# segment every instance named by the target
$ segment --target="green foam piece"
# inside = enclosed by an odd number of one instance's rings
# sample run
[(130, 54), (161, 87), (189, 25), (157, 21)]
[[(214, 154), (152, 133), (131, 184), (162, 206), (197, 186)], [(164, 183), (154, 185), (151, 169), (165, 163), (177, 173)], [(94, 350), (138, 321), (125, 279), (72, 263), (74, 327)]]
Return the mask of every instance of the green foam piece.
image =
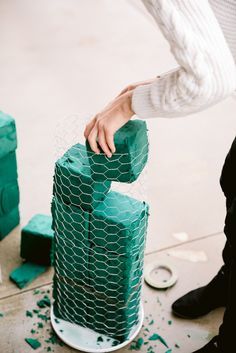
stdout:
[(54, 261), (55, 269), (61, 276), (77, 279), (81, 281), (85, 280), (88, 276), (87, 270), (88, 258), (88, 253), (90, 245), (88, 239), (89, 237), (90, 213), (81, 208), (67, 205), (62, 202), (56, 197), (54, 197), (52, 203), (53, 227), (55, 231), (55, 257)]
[(30, 283), (35, 279), (41, 274), (45, 272), (47, 268), (47, 266), (40, 265), (29, 262), (26, 262), (11, 272), (9, 278), (21, 289), (28, 285)]
[(55, 196), (52, 203), (53, 227), (55, 231), (55, 272), (53, 288), (54, 306), (54, 312), (57, 317), (96, 330), (102, 334), (107, 334), (117, 339), (122, 340), (126, 339), (133, 326), (137, 321), (139, 312), (141, 284), (143, 269), (143, 260), (149, 205), (146, 203), (111, 190), (105, 198), (93, 211), (87, 212), (81, 208), (65, 204)]
[(41, 343), (36, 339), (30, 338), (25, 338), (25, 340), (34, 350), (40, 347), (41, 347)]
[(141, 252), (126, 256), (119, 256), (113, 253), (112, 254), (98, 247), (94, 247), (90, 249), (89, 258), (89, 272), (90, 284), (97, 293), (103, 293), (115, 299), (119, 302), (123, 302), (125, 304), (132, 292), (137, 290), (141, 284), (141, 282), (143, 271), (143, 253)]
[(2, 187), (9, 183), (14, 182), (15, 182), (18, 176), (17, 169), (16, 155), (15, 151), (12, 151), (7, 154), (0, 158), (0, 187)]
[(1, 216), (0, 217), (0, 240), (2, 239), (7, 235), (19, 224), (20, 220), (19, 211), (18, 207), (16, 207), (10, 212)]
[(121, 255), (137, 250), (141, 251), (143, 249), (145, 242), (149, 211), (149, 206), (146, 202), (142, 202), (126, 195), (115, 191), (110, 191), (102, 203), (91, 213), (90, 230), (90, 240), (94, 245), (102, 247), (109, 251), (117, 253)]
[(147, 131), (147, 126), (145, 121), (136, 119), (137, 120), (130, 120), (117, 131), (114, 135), (114, 142), (116, 149), (115, 153), (113, 153), (111, 158), (108, 158), (102, 150), (98, 155), (92, 151), (88, 140), (86, 140), (86, 146), (93, 179), (97, 181), (103, 181), (108, 180), (128, 183), (132, 183), (137, 179), (147, 163), (148, 157), (149, 145)]
[(53, 246), (54, 232), (52, 228), (52, 217), (47, 215), (41, 214), (37, 214), (32, 217), (28, 224), (22, 229), (21, 234), (21, 247), (20, 251), (21, 257), (28, 261), (33, 262), (38, 264), (47, 265), (47, 266), (52, 264), (53, 250)]
[(137, 323), (140, 303), (140, 293), (141, 287), (126, 303), (126, 305), (120, 303), (112, 297), (95, 292), (93, 288), (64, 280), (59, 279), (54, 277), (53, 288), (53, 296), (55, 300), (53, 307), (54, 313), (57, 318), (66, 320), (70, 322), (78, 324), (82, 326), (90, 328), (102, 334), (107, 334), (114, 338), (122, 341), (127, 338), (132, 327)]
[(66, 320), (73, 323), (76, 323), (85, 327), (87, 320), (87, 302), (88, 292), (81, 285), (77, 284), (72, 281), (68, 281), (63, 278), (59, 279), (55, 273), (53, 284), (53, 297), (55, 300), (53, 306), (54, 313), (57, 318)]
[(90, 306), (88, 310), (87, 319), (87, 326), (102, 334), (108, 334), (114, 338), (123, 341), (127, 338), (133, 326), (138, 323), (139, 309), (139, 305), (128, 305), (124, 308), (125, 307), (121, 307), (116, 303), (108, 302), (107, 298), (105, 299), (99, 299), (95, 293), (89, 296), (90, 302)]
[(7, 184), (3, 187), (0, 186), (0, 217), (5, 214), (6, 214), (10, 213), (13, 209), (17, 207), (19, 203), (19, 190), (17, 181)]
[(57, 161), (55, 166), (54, 183), (53, 191), (56, 196), (62, 199), (64, 203), (70, 204), (81, 207), (87, 210), (93, 209), (99, 202), (103, 200), (107, 192), (109, 191), (111, 183), (110, 181), (98, 182), (92, 179), (90, 167), (85, 146), (78, 143), (69, 149), (64, 155), (64, 156)]
[(4, 157), (6, 155), (10, 152), (15, 150), (17, 147), (17, 142), (16, 131), (15, 122), (13, 118), (11, 116), (6, 114), (2, 112), (0, 112), (0, 147), (1, 145), (0, 154), (0, 158)]

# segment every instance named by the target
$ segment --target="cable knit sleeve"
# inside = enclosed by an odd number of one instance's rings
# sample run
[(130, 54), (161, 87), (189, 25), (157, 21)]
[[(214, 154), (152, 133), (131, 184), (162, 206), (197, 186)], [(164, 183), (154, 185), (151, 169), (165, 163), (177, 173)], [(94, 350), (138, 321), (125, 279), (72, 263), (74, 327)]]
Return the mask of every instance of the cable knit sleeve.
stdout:
[(200, 111), (214, 104), (232, 94), (236, 88), (236, 66), (231, 52), (226, 41), (220, 26), (209, 4), (208, 0), (142, 0), (145, 6), (154, 18), (163, 34), (169, 43), (171, 51), (179, 65), (176, 69), (163, 74), (153, 82), (149, 84), (139, 86), (134, 89), (132, 99), (132, 108), (136, 115), (144, 119), (156, 117), (178, 117), (188, 115), (195, 112)]

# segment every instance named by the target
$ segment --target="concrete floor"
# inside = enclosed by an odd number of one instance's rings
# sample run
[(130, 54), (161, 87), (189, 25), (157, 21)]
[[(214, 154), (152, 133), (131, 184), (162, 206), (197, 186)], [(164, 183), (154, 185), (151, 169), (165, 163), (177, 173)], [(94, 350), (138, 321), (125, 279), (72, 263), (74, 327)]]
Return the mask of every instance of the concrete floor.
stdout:
[[(17, 123), (19, 144), (18, 153), (19, 178), (21, 193), (21, 220), (23, 226), (34, 213), (49, 213), (52, 190), (52, 179), (55, 156), (78, 139), (82, 142), (83, 125), (128, 84), (153, 77), (176, 66), (168, 45), (139, 0), (122, 0), (114, 2), (107, 0), (42, 0), (36, 3), (29, 0), (2, 0), (0, 4), (0, 41), (1, 45), (0, 68), (0, 106), (2, 110), (14, 116)], [(154, 322), (152, 328), (164, 337), (174, 352), (189, 353), (206, 342), (216, 331), (222, 315), (221, 309), (204, 318), (190, 322), (171, 318), (173, 325), (168, 325), (171, 302), (180, 295), (193, 287), (206, 283), (218, 269), (222, 261), (220, 255), (224, 240), (222, 232), (225, 213), (225, 202), (219, 184), (220, 173), (225, 156), (235, 135), (236, 127), (235, 112), (235, 100), (230, 98), (207, 110), (189, 117), (174, 119), (147, 119), (150, 142), (150, 154), (146, 177), (147, 197), (151, 210), (146, 251), (146, 261), (165, 258), (171, 259), (179, 272), (179, 281), (172, 289), (162, 292), (151, 289), (144, 284), (144, 301), (146, 318), (152, 315)], [(0, 311), (4, 313), (0, 326), (0, 351), (6, 353), (26, 353), (32, 351), (23, 340), (30, 335), (33, 320), (25, 316), (25, 309), (35, 307), (36, 298), (33, 294), (33, 288), (51, 288), (52, 270), (43, 275), (25, 290), (19, 291), (8, 279), (9, 272), (20, 263), (19, 251), (20, 231), (19, 227), (0, 243), (0, 262), (3, 274), (3, 282), (0, 286)], [(205, 262), (193, 262), (172, 256), (175, 249), (204, 251), (207, 258)], [(173, 234), (186, 231), (189, 239), (182, 244)], [(69, 348), (57, 346), (55, 352), (73, 352)], [(165, 347), (158, 343), (155, 352), (165, 352)], [(45, 352), (46, 344), (42, 338), (43, 345), (37, 352)], [(148, 345), (142, 347), (141, 352), (146, 352)]]

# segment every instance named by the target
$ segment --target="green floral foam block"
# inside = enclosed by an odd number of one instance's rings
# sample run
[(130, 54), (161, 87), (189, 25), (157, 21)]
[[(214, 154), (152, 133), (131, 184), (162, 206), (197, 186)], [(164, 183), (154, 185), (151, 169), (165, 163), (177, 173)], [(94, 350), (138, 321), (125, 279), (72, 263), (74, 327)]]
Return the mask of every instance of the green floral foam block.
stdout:
[(17, 168), (16, 155), (15, 151), (11, 151), (13, 152), (10, 152), (6, 155), (4, 157), (0, 158), (0, 187), (2, 187), (9, 183), (14, 182), (16, 181), (18, 177)]
[(117, 131), (114, 136), (114, 140), (116, 151), (109, 159), (102, 150), (98, 155), (92, 151), (88, 140), (86, 140), (86, 144), (89, 162), (93, 179), (97, 181), (104, 181), (108, 180), (128, 183), (132, 183), (137, 179), (147, 163), (148, 157), (149, 145), (147, 131), (147, 126), (145, 121), (136, 119), (137, 120), (130, 120)]
[(13, 209), (8, 213), (1, 216), (0, 217), (0, 240), (4, 238), (7, 235), (19, 224), (20, 220), (19, 210), (17, 206), (16, 208)]
[(19, 201), (19, 190), (17, 180), (17, 171), (16, 156), (15, 151), (17, 147), (17, 142), (15, 122), (12, 117), (0, 111), (0, 240), (4, 238), (10, 231), (18, 225), (20, 220), (18, 207)]
[(87, 303), (88, 292), (86, 288), (66, 278), (60, 277), (55, 273), (53, 281), (53, 294), (54, 302), (53, 307), (54, 313), (57, 318), (66, 320), (73, 323), (76, 323), (85, 327), (86, 327), (87, 323), (87, 319), (88, 301)]
[(89, 225), (90, 213), (81, 208), (67, 205), (54, 196), (52, 204), (53, 226), (55, 233), (55, 254), (54, 263), (55, 271), (61, 276), (75, 280), (82, 281), (87, 281), (88, 277), (88, 254), (90, 246), (89, 241)]
[(88, 302), (89, 302), (87, 314), (88, 318), (88, 327), (89, 327), (100, 333), (108, 335), (122, 342), (128, 337), (131, 330), (137, 323), (139, 318), (140, 303), (140, 299), (141, 287), (136, 292), (134, 291), (129, 300), (125, 303), (126, 304), (117, 302), (113, 297), (106, 296), (106, 294), (101, 295), (95, 292), (91, 293), (88, 297)]
[(149, 211), (149, 206), (146, 202), (142, 202), (124, 194), (114, 191), (110, 191), (105, 198), (91, 214), (90, 231), (90, 241), (95, 245), (105, 249), (108, 251), (127, 256), (129, 252), (135, 252), (135, 250), (141, 251), (145, 244), (146, 235)]
[(110, 188), (111, 182), (107, 180), (98, 182), (92, 178), (86, 150), (85, 146), (78, 143), (68, 150), (64, 155), (64, 156), (57, 161), (55, 166), (54, 181), (54, 194), (64, 201), (65, 203), (74, 205), (75, 206), (79, 206), (87, 210), (93, 209), (99, 202), (103, 200)]
[(47, 267), (46, 266), (33, 263), (29, 262), (25, 262), (19, 267), (13, 270), (10, 274), (9, 278), (21, 289), (28, 285), (29, 284), (40, 275), (46, 271)]
[(94, 330), (99, 333), (108, 335), (113, 338), (123, 341), (127, 338), (132, 328), (138, 321), (140, 304), (141, 286), (137, 291), (133, 291), (126, 303), (121, 303), (111, 296), (109, 296), (105, 293), (99, 293), (89, 286), (83, 286), (73, 281), (66, 279), (60, 278), (55, 274), (53, 283), (54, 313), (57, 318), (66, 320)]
[(52, 264), (53, 252), (53, 246), (54, 232), (52, 228), (52, 217), (47, 215), (41, 214), (37, 214), (32, 217), (28, 224), (22, 228), (21, 235), (21, 248), (20, 253), (22, 258), (35, 263), (48, 266)]
[(19, 190), (17, 181), (15, 181), (10, 183), (9, 183), (4, 186), (0, 187), (0, 217), (9, 213), (15, 208), (17, 208), (19, 203)]
[(143, 271), (143, 251), (132, 253), (126, 256), (122, 255), (120, 256), (113, 253), (109, 253), (98, 247), (92, 247), (89, 253), (89, 271), (90, 285), (97, 293), (104, 294), (115, 299), (120, 303), (126, 303), (132, 292), (137, 290), (141, 286)]
[(2, 112), (0, 112), (0, 159), (17, 148), (17, 140), (16, 133), (15, 120), (10, 116)]

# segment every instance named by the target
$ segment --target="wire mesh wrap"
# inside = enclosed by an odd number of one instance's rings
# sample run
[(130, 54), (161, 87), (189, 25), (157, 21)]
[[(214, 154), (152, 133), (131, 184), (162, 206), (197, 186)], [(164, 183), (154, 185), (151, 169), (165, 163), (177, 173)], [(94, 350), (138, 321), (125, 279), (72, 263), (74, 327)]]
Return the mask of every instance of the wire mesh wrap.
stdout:
[(122, 127), (114, 136), (116, 151), (111, 158), (107, 158), (103, 153), (96, 155), (87, 143), (83, 145), (78, 143), (69, 149), (62, 157), (57, 160), (55, 167), (52, 205), (53, 227), (55, 234), (55, 254), (54, 263), (55, 271), (53, 285), (54, 313), (57, 317), (89, 328), (115, 339), (117, 343), (126, 340), (133, 327), (138, 323), (143, 279), (143, 264), (149, 212), (149, 205), (144, 200), (116, 190), (118, 185), (135, 185), (142, 189), (138, 181), (148, 159), (148, 143), (146, 123), (140, 120), (132, 120)]

